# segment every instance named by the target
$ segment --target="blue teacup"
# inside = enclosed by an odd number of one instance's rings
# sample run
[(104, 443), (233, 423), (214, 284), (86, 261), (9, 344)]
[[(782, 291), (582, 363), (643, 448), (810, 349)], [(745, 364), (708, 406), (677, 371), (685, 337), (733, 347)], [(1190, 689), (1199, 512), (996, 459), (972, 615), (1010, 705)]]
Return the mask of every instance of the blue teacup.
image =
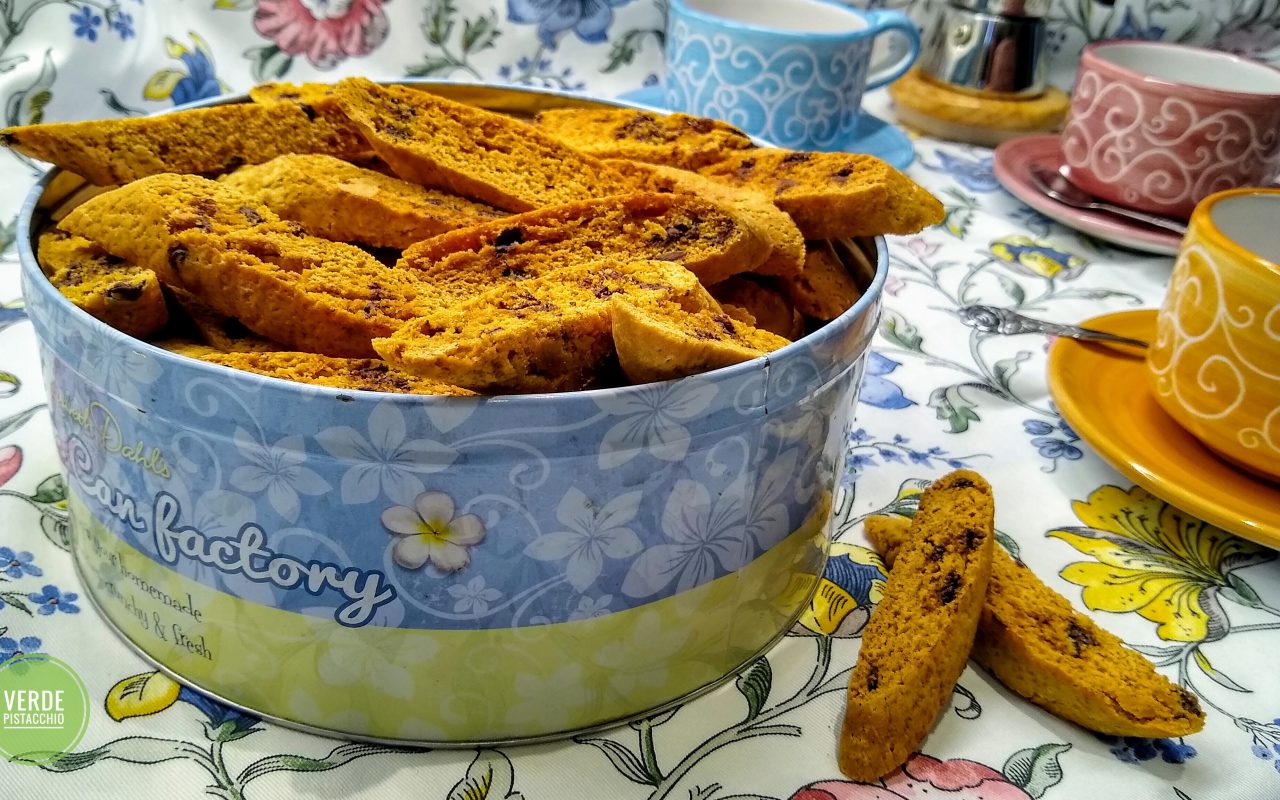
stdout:
[[(906, 15), (895, 11), (861, 11), (832, 0), (669, 0), (666, 45), (666, 106), (672, 110), (722, 119), (752, 134), (789, 149), (841, 150), (857, 132), (862, 94), (896, 79), (908, 70), (918, 54), (920, 43), (917, 27)], [(868, 75), (875, 39), (890, 31), (907, 39), (906, 55)]]

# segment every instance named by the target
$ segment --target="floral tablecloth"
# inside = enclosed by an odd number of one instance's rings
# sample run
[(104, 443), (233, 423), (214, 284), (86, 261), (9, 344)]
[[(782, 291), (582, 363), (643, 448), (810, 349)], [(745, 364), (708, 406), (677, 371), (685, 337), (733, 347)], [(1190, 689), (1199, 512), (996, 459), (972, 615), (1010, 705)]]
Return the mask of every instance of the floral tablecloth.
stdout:
[[(948, 209), (943, 225), (892, 243), (887, 307), (850, 438), (834, 553), (845, 567), (840, 584), (856, 608), (831, 636), (801, 626), (733, 682), (673, 712), (614, 730), (555, 744), (474, 751), (415, 751), (323, 739), (274, 726), (165, 682), (103, 626), (83, 596), (66, 550), (65, 490), (56, 459), (32, 332), (18, 291), (13, 215), (38, 168), (5, 152), (0, 265), (0, 660), (35, 651), (58, 656), (80, 672), (94, 701), (88, 732), (73, 754), (45, 767), (0, 763), (0, 797), (267, 798), (306, 796), (484, 798), (784, 798), (886, 800), (897, 798), (1280, 798), (1280, 565), (1274, 552), (1238, 539), (1210, 548), (1207, 527), (1175, 516), (1173, 509), (1109, 469), (1058, 415), (1046, 389), (1044, 339), (991, 337), (966, 327), (956, 310), (983, 301), (1062, 321), (1159, 302), (1172, 260), (1121, 251), (1058, 226), (1008, 196), (994, 181), (990, 151), (918, 139), (912, 175), (936, 192)], [(659, 80), (662, 0), (508, 0), (503, 4), (447, 0), (0, 0), (0, 88), (7, 124), (151, 112), (267, 79), (330, 79), (349, 74), (498, 80), (613, 94)], [(833, 758), (847, 672), (855, 660), (860, 629), (883, 587), (884, 568), (863, 540), (860, 521), (871, 512), (908, 510), (927, 480), (962, 464), (984, 472), (998, 491), (1001, 540), (1045, 580), (1200, 697), (1209, 714), (1205, 731), (1181, 741), (1093, 736), (1018, 700), (980, 669), (964, 672), (945, 717), (903, 771), (874, 786), (842, 781)], [(885, 112), (885, 97), (868, 100)]]

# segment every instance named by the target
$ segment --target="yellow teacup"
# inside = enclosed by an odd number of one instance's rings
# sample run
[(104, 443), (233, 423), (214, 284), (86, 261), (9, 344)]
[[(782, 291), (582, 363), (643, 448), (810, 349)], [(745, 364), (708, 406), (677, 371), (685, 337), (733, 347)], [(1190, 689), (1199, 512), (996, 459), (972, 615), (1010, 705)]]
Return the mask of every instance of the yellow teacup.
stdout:
[(1199, 203), (1192, 215), (1157, 322), (1157, 335), (1146, 359), (1159, 403), (1173, 418), (1209, 448), (1233, 463), (1273, 480), (1280, 480), (1280, 189), (1239, 189), (1213, 194)]

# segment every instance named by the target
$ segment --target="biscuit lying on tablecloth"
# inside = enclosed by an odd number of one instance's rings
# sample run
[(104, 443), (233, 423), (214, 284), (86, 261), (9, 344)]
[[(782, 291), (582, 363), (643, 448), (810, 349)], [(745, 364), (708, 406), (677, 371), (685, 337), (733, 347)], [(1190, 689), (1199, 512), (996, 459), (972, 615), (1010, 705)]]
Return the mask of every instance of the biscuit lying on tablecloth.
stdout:
[(901, 549), (882, 596), (861, 636), (861, 649), (848, 683), (847, 704), (838, 750), (840, 771), (857, 781), (875, 781), (903, 764), (924, 739), (952, 692), (967, 662), (986, 595), (991, 570), (994, 536), (994, 500), (990, 486), (980, 475), (968, 470), (957, 470), (932, 483), (922, 496), (913, 524), (914, 535)]
[[(971, 656), (977, 663), (987, 668), (1007, 687), (1059, 717), (1104, 734), (1139, 737), (1177, 737), (1200, 731), (1205, 718), (1194, 696), (1156, 672), (1149, 661), (1085, 615), (1074, 610), (1069, 601), (1042, 582), (1031, 570), (999, 547), (994, 551), (991, 577)], [(900, 551), (916, 535), (905, 518), (870, 516), (865, 523), (866, 535), (891, 569)]]

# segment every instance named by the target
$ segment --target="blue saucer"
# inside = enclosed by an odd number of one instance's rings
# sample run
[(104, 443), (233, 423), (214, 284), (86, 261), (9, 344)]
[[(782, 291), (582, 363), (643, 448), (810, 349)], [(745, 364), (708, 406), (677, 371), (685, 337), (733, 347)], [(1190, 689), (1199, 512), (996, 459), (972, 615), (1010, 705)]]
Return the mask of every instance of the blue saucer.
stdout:
[[(915, 159), (914, 145), (903, 130), (869, 113), (864, 109), (860, 115), (857, 132), (837, 149), (844, 152), (869, 154), (878, 157), (900, 170), (905, 170)], [(619, 96), (620, 100), (648, 107), (658, 111), (666, 110), (664, 106), (664, 91), (661, 84), (627, 92)]]

